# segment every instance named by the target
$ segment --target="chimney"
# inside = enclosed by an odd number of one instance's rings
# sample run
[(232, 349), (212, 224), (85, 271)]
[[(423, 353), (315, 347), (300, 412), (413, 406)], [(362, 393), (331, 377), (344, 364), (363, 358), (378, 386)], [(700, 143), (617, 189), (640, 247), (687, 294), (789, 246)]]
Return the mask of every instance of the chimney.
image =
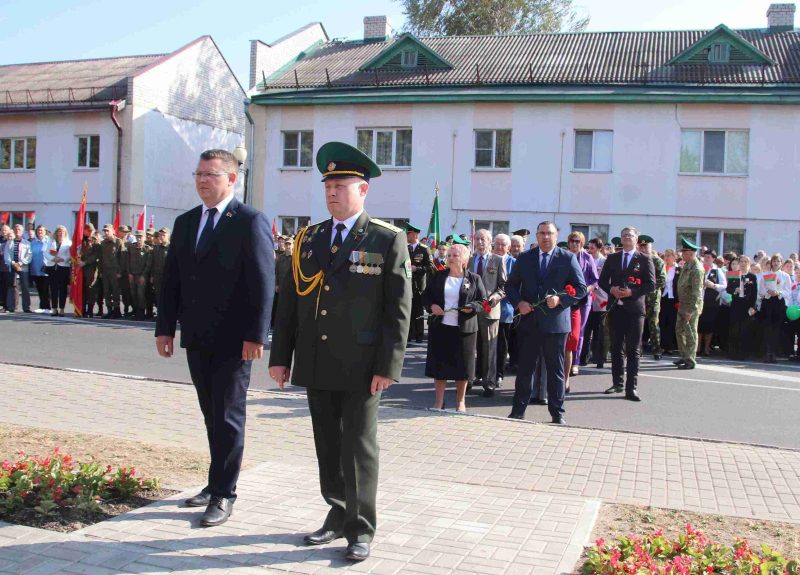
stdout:
[(780, 4), (771, 4), (767, 10), (768, 26), (770, 32), (794, 31), (794, 23), (795, 5), (790, 3), (782, 3)]
[(390, 35), (390, 24), (387, 16), (368, 16), (363, 18), (364, 26), (364, 42), (374, 42), (385, 41)]

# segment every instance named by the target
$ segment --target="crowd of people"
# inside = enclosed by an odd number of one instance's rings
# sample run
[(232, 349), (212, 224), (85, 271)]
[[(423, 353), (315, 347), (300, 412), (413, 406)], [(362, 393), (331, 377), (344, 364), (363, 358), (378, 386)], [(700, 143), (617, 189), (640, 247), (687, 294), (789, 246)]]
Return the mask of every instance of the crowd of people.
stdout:
[[(42, 313), (63, 317), (72, 278), (73, 268), (82, 283), (83, 301), (79, 316), (88, 318), (99, 317), (106, 319), (127, 318), (137, 320), (146, 320), (155, 318), (156, 295), (159, 291), (170, 240), (170, 228), (138, 230), (133, 234), (128, 226), (105, 225), (100, 232), (88, 221), (84, 227), (84, 234), (75, 259), (71, 255), (72, 241), (66, 226), (58, 225), (52, 233), (44, 225), (23, 227), (20, 223), (10, 227), (4, 224), (0, 230), (0, 252), (3, 256), (0, 277), (0, 313), (14, 313), (21, 307), (22, 313)], [(33, 310), (31, 299), (32, 288), (36, 290), (40, 307)]]

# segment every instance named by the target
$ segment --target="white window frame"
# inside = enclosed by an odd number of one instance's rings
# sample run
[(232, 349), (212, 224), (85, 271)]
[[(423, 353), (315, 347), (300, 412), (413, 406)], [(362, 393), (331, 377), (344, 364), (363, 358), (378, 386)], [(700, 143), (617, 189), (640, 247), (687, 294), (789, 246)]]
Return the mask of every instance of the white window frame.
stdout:
[[(77, 135), (75, 140), (78, 151), (80, 148), (80, 143), (81, 139), (87, 139), (86, 148), (86, 155), (84, 159), (85, 163), (84, 165), (81, 164), (79, 159), (76, 163), (76, 169), (83, 170), (96, 170), (100, 168), (101, 162), (100, 134), (84, 134), (82, 135)], [(91, 166), (91, 146), (93, 138), (98, 140), (98, 151), (97, 166)]]
[[(613, 173), (613, 160), (614, 156), (613, 151), (614, 145), (613, 130), (601, 129), (575, 129), (573, 137), (573, 172), (579, 172), (588, 173), (592, 172), (597, 173)], [(579, 133), (591, 133), (592, 137), (591, 166), (588, 168), (580, 168), (576, 166), (577, 160), (577, 138)], [(598, 133), (606, 133), (610, 134), (611, 148), (609, 162), (609, 169), (597, 168), (597, 145), (598, 139), (594, 136)]]
[[(307, 227), (310, 223), (310, 216), (279, 216), (280, 222), (280, 227), (279, 234), (284, 235), (284, 230), (285, 222), (291, 222), (293, 231), (290, 235), (296, 235), (301, 227)], [(301, 225), (301, 220), (305, 221), (304, 225)]]
[(403, 230), (405, 230), (406, 225), (410, 222), (409, 218), (397, 218), (391, 217), (385, 218), (381, 217), (377, 219), (379, 219), (392, 225)]
[[(0, 138), (0, 142), (9, 141), (9, 165), (7, 169), (0, 166), (0, 171), (5, 172), (31, 172), (36, 170), (36, 160), (35, 155), (33, 161), (33, 167), (30, 167), (28, 163), (28, 149), (30, 141), (33, 141), (35, 147), (36, 137), (22, 136), (16, 137), (6, 137)], [(15, 154), (18, 142), (22, 142), (23, 148), (23, 167), (15, 167), (14, 162)]]
[(401, 53), (401, 68), (416, 68), (418, 64), (418, 52), (415, 50), (403, 50)]
[[(493, 239), (498, 233), (503, 233), (510, 236), (510, 221), (506, 220), (479, 220), (475, 219), (475, 230), (476, 232), (481, 229), (489, 229)], [(497, 231), (496, 228), (505, 226), (505, 231)], [(488, 223), (488, 226), (478, 224), (484, 224)]]
[[(372, 143), (370, 152), (366, 154), (383, 169), (407, 170), (411, 168), (413, 163), (413, 131), (411, 127), (399, 126), (395, 127), (362, 127), (356, 128), (356, 138), (355, 147), (358, 148), (358, 133), (364, 131), (372, 132)], [(392, 144), (391, 146), (392, 160), (391, 164), (382, 164), (377, 162), (377, 141), (379, 132), (392, 132)], [(409, 164), (405, 165), (397, 165), (397, 131), (409, 131), (411, 136), (411, 151)]]
[[(700, 133), (700, 170), (697, 172), (688, 172), (683, 170), (680, 164), (681, 159), (679, 153), (679, 175), (683, 175), (725, 177), (745, 177), (749, 176), (750, 152), (749, 135), (750, 129), (701, 128), (687, 128), (681, 130), (681, 138), (680, 145), (683, 146), (683, 134), (689, 132)], [(705, 156), (706, 132), (724, 132), (725, 138), (723, 151), (724, 155), (724, 166), (722, 172), (715, 172), (705, 171)], [(730, 133), (743, 133), (747, 135), (747, 166), (745, 172), (730, 172), (728, 166), (728, 139)]]
[[(578, 231), (584, 233), (586, 244), (593, 238), (598, 237), (603, 240), (604, 243), (608, 243), (610, 231), (610, 228), (608, 224), (584, 223), (570, 223), (571, 232)], [(582, 229), (575, 229), (578, 228), (585, 228), (586, 232)]]
[(746, 253), (747, 232), (746, 229), (729, 229), (710, 227), (701, 227), (695, 228), (679, 226), (675, 228), (676, 243), (680, 236), (686, 237), (686, 232), (690, 230), (694, 230), (694, 237), (690, 238), (697, 245), (701, 245), (701, 237), (703, 233), (717, 233), (717, 245), (713, 246), (707, 246), (719, 254), (724, 253), (725, 241), (725, 236), (727, 233), (736, 234), (741, 234), (743, 239), (742, 243), (743, 249), (743, 253)]
[[(281, 133), (282, 142), (281, 153), (281, 162), (282, 168), (308, 170), (312, 169), (314, 161), (313, 156), (313, 148), (314, 144), (313, 139), (313, 130), (283, 130)], [(285, 152), (288, 148), (286, 146), (286, 138), (287, 134), (297, 134), (297, 164), (285, 164)], [(303, 143), (306, 137), (307, 138), (306, 134), (310, 134), (312, 153), (308, 165), (302, 164), (302, 155)]]
[[(478, 171), (510, 171), (512, 165), (511, 161), (513, 145), (513, 130), (510, 128), (498, 128), (496, 129), (474, 129), (473, 146), (473, 170)], [(491, 166), (477, 166), (478, 136), (478, 132), (492, 132), (491, 162)], [(497, 131), (509, 132), (510, 136), (508, 166), (506, 167), (497, 167)], [(485, 150), (489, 148), (479, 148)]]

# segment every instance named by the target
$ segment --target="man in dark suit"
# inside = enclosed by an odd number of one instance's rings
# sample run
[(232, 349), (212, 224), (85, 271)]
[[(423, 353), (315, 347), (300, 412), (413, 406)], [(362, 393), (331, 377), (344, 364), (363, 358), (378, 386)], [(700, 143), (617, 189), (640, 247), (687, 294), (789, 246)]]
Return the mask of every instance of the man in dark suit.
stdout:
[(531, 398), (531, 382), (538, 358), (543, 354), (547, 374), (548, 408), (553, 423), (564, 424), (564, 391), (565, 381), (564, 364), (566, 338), (571, 329), (570, 307), (586, 295), (586, 287), (582, 272), (574, 254), (567, 250), (556, 247), (558, 230), (554, 223), (547, 221), (537, 227), (537, 248), (521, 253), (506, 284), (506, 295), (522, 316), (518, 328), (520, 342), (518, 371), (516, 377), (514, 403), (509, 418), (523, 419), (526, 408)]
[[(639, 234), (635, 227), (627, 227), (622, 230), (620, 238), (622, 250), (608, 256), (599, 279), (599, 287), (610, 295), (608, 309), (610, 324), (612, 371), (612, 386), (605, 391), (606, 394), (625, 392), (626, 399), (633, 401), (641, 401), (637, 391), (638, 375), (641, 352), (641, 342), (646, 312), (646, 296), (655, 290), (655, 269), (652, 259), (636, 250)], [(626, 380), (623, 389), (623, 376)], [(627, 368), (625, 359), (627, 353)]]
[(166, 258), (158, 304), (158, 317), (155, 331), (158, 354), (171, 358), (177, 321), (181, 322), (181, 344), (186, 350), (189, 368), (206, 426), (211, 458), (207, 485), (198, 495), (187, 500), (187, 506), (207, 507), (200, 522), (204, 527), (223, 524), (231, 514), (244, 447), (246, 397), (250, 379), (252, 360), (261, 358), (263, 345), (267, 342), (274, 285), (274, 255), (270, 224), (264, 214), (238, 201), (233, 193), (239, 165), (232, 154), (224, 150), (209, 150), (202, 153), (195, 174), (195, 186), (203, 204), (181, 215), (176, 219), (170, 247)]
[(380, 177), (381, 171), (369, 157), (348, 144), (329, 142), (318, 150), (316, 162), (324, 180), (326, 204), (332, 217), (302, 230), (296, 237), (292, 272), (282, 285), (270, 354), (270, 375), (282, 388), (287, 381), (306, 388), (318, 461), (321, 492), (330, 509), (321, 529), (304, 537), (308, 545), (322, 545), (344, 536), (348, 543), (345, 558), (360, 562), (368, 557), (376, 526), (376, 499), (378, 480), (377, 414), (381, 392), (400, 379), (411, 314), (412, 268), (404, 231), (368, 215), (363, 209), (371, 178)]
[(429, 276), (433, 274), (435, 270), (429, 249), (419, 241), (420, 229), (408, 223), (406, 227), (406, 233), (409, 257), (411, 262), (412, 276), (412, 315), (408, 339), (414, 339), (416, 343), (422, 343), (424, 334), (424, 325), (422, 295), (426, 287)]

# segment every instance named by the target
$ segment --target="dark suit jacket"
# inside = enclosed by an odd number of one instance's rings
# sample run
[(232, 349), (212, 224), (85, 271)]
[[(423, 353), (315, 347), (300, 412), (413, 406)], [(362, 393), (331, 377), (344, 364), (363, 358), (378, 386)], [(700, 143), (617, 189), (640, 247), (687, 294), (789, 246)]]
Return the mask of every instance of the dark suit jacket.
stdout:
[[(306, 295), (299, 296), (297, 288), (304, 292), (308, 284), (303, 282), (297, 287), (293, 273), (281, 285), (268, 365), (292, 367), (291, 384), (315, 389), (360, 392), (368, 390), (374, 374), (399, 380), (403, 364), (411, 312), (411, 270), (407, 245), (403, 231), (363, 212), (349, 232), (333, 261), (329, 262), (332, 220), (328, 219), (308, 227), (302, 240), (295, 245), (295, 251), (299, 252), (300, 276), (310, 278), (322, 270), (325, 280)], [(364, 263), (380, 264), (380, 274), (357, 272), (358, 267), (350, 262), (351, 257)]]
[[(473, 313), (458, 312), (458, 325), (461, 333), (472, 333), (478, 331), (478, 323), (477, 318), (478, 314), (484, 313), (481, 303), (487, 296), (482, 280), (477, 274), (467, 271), (459, 294), (458, 308), (472, 307)], [(436, 273), (422, 296), (423, 304), (429, 313), (433, 304), (438, 305), (445, 310), (444, 293), (444, 288), (450, 270), (446, 269)], [(440, 317), (435, 321), (441, 321)]]
[(202, 210), (199, 206), (179, 216), (175, 222), (170, 247), (167, 254), (158, 304), (156, 335), (175, 336), (177, 321), (181, 322), (181, 347), (205, 349), (235, 354), (241, 353), (243, 341), (267, 343), (274, 287), (274, 253), (270, 222), (262, 212), (239, 202), (234, 196), (216, 224), (212, 238), (202, 253), (196, 253), (195, 246)]
[(522, 300), (532, 304), (540, 301), (550, 294), (563, 293), (566, 285), (572, 285), (576, 292), (574, 296), (564, 295), (560, 296), (560, 304), (552, 309), (543, 304), (534, 311), (541, 333), (569, 333), (571, 329), (570, 307), (586, 296), (586, 284), (576, 257), (571, 251), (555, 247), (544, 277), (540, 277), (539, 269), (540, 257), (539, 247), (521, 254), (514, 265), (506, 285), (506, 294), (515, 309)]
[[(629, 287), (632, 292), (631, 296), (622, 300), (622, 308), (629, 313), (636, 315), (646, 315), (646, 309), (645, 296), (656, 289), (655, 276), (655, 268), (651, 258), (636, 251), (630, 260), (626, 269), (622, 270), (622, 261), (624, 252), (617, 252), (608, 256), (603, 268), (598, 285), (611, 297), (611, 287)], [(616, 302), (610, 302), (608, 306), (616, 306)]]
[[(430, 251), (422, 244), (419, 242), (414, 250), (408, 249), (411, 264), (417, 268), (412, 274), (412, 283), (415, 296), (421, 294), (425, 289), (428, 277), (435, 271)], [(410, 245), (407, 245), (410, 249)]]

